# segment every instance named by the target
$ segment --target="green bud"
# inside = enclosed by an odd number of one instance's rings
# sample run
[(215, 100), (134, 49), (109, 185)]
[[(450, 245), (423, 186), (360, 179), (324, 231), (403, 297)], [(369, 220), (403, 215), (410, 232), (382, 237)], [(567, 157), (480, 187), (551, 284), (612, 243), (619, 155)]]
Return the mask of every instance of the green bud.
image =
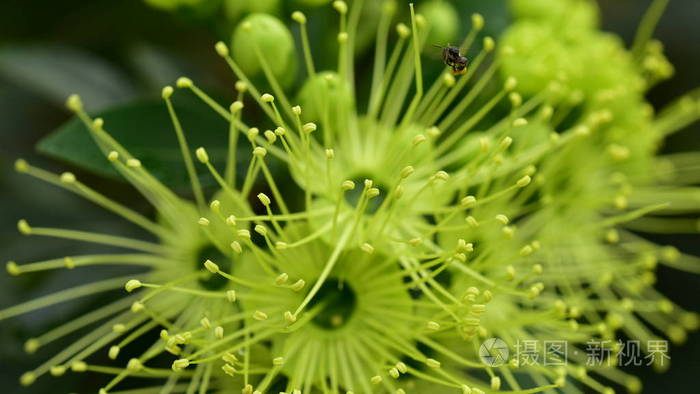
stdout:
[(347, 111), (351, 101), (351, 92), (347, 84), (337, 73), (329, 71), (319, 72), (314, 78), (307, 79), (301, 89), (298, 97), (298, 101), (304, 111), (304, 119), (311, 121), (320, 121), (324, 120), (324, 112), (328, 111), (328, 118), (331, 123), (335, 123), (338, 119), (339, 111)]
[[(419, 14), (423, 15), (428, 22), (428, 36), (426, 42), (441, 45), (454, 44), (454, 40), (456, 39), (460, 22), (458, 17), (458, 13), (455, 9), (449, 2), (437, 1), (431, 1), (419, 5), (417, 11)], [(426, 45), (424, 48), (431, 51), (434, 49), (430, 45)]]
[(254, 13), (243, 19), (234, 30), (232, 38), (232, 49), (233, 57), (245, 73), (250, 77), (254, 77), (263, 73), (261, 63), (256, 52), (256, 47), (274, 76), (284, 86), (293, 80), (296, 68), (295, 47), (291, 33), (282, 21), (273, 16), (260, 13)]

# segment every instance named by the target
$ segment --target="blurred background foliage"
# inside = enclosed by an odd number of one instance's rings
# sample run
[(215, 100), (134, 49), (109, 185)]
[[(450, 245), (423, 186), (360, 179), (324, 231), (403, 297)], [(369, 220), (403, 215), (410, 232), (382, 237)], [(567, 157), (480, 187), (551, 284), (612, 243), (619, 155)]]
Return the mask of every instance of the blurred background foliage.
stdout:
[[(111, 179), (115, 174), (77, 123), (62, 106), (68, 93), (80, 93), (88, 110), (104, 117), (112, 132), (164, 181), (179, 190), (187, 181), (166, 110), (160, 99), (160, 89), (185, 74), (223, 103), (234, 100), (233, 76), (212, 48), (218, 39), (229, 43), (236, 24), (250, 13), (263, 12), (281, 17), (291, 28), (295, 41), (299, 28), (287, 17), (296, 9), (306, 13), (312, 48), (318, 71), (335, 67), (337, 17), (328, 0), (61, 0), (5, 0), (0, 3), (0, 260), (24, 262), (71, 254), (91, 253), (105, 248), (51, 239), (20, 238), (15, 229), (16, 220), (23, 218), (46, 225), (133, 235), (134, 229), (79, 198), (31, 178), (15, 174), (11, 165), (18, 156), (52, 171), (72, 170), (88, 184), (145, 213), (149, 206), (125, 183)], [(3, 393), (90, 392), (100, 385), (95, 375), (67, 374), (59, 380), (43, 378), (29, 388), (19, 388), (18, 376), (61, 347), (49, 346), (36, 356), (26, 355), (22, 349), (23, 341), (102, 301), (98, 296), (2, 322), (0, 326), (0, 378)], [(653, 88), (648, 98), (658, 109), (689, 89), (700, 86), (700, 23), (700, 2), (696, 0), (672, 0), (654, 35), (665, 44), (666, 54), (677, 70), (674, 78)], [(443, 45), (459, 41), (469, 26), (470, 14), (480, 11), (487, 20), (485, 34), (498, 37), (511, 20), (505, 0), (451, 0), (448, 6), (432, 1), (416, 0), (419, 10), (428, 18), (452, 18), (453, 24), (445, 23), (432, 31), (429, 42)], [(118, 269), (103, 269), (76, 276), (65, 270), (13, 278), (0, 273), (0, 308), (72, 285), (119, 274)], [(645, 384), (645, 392), (692, 392), (700, 381), (697, 373), (700, 338), (692, 335), (685, 347), (672, 349), (672, 368), (660, 376), (643, 367), (638, 370)], [(225, 136), (226, 124), (206, 107), (182, 94), (174, 99), (185, 127), (198, 132), (188, 134), (192, 146), (207, 146), (214, 160), (221, 160), (223, 151), (214, 149)], [(629, 46), (649, 0), (599, 0), (603, 30), (619, 34)], [(660, 267), (658, 274), (660, 291), (690, 310), (700, 310), (700, 278)], [(357, 43), (358, 75), (368, 75), (379, 1), (367, 0)], [(662, 148), (663, 153), (700, 149), (700, 125), (696, 125), (670, 138)], [(667, 237), (655, 236), (657, 242), (675, 245), (687, 252), (700, 255), (700, 239), (695, 235)], [(435, 74), (442, 68), (438, 52), (425, 50), (426, 71)], [(300, 91), (305, 73), (299, 66), (285, 81), (292, 92)], [(244, 116), (254, 119), (260, 115), (251, 107)], [(399, 19), (406, 20), (407, 7), (400, 7)], [(301, 52), (291, 54), (301, 66)]]

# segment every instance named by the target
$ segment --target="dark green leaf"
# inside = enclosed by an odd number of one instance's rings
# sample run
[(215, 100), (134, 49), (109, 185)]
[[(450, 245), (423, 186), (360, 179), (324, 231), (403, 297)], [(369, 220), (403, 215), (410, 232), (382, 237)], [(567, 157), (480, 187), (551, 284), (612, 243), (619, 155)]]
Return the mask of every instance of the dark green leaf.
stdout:
[[(155, 176), (169, 186), (180, 187), (189, 185), (189, 181), (174, 130), (166, 107), (162, 100), (145, 100), (118, 106), (91, 116), (104, 118), (105, 124), (104, 128), (150, 171)], [(206, 148), (214, 165), (223, 173), (228, 139), (228, 122), (204, 104), (183, 94), (175, 98), (174, 105), (178, 116), (182, 124), (192, 153), (198, 147), (202, 146)], [(120, 176), (95, 144), (87, 129), (77, 118), (74, 118), (39, 142), (37, 148), (41, 152), (101, 175), (112, 177)], [(195, 166), (200, 174), (207, 174), (207, 169), (195, 161)], [(211, 176), (201, 177), (211, 183)], [(250, 155), (245, 151), (242, 156), (247, 159)]]

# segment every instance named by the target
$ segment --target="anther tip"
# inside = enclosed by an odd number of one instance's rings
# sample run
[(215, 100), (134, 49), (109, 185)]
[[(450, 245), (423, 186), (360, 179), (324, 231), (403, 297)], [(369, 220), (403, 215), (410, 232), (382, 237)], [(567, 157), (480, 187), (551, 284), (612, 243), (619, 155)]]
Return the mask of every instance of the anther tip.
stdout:
[(173, 93), (174, 89), (173, 90), (172, 86), (165, 86), (162, 90), (162, 98), (167, 100), (168, 99), (170, 98)]
[(82, 110), (83, 106), (82, 101), (79, 95), (75, 94), (72, 94), (67, 98), (66, 103), (66, 107), (70, 110), (74, 112), (78, 112)]
[(179, 88), (188, 88), (193, 86), (193, 83), (191, 79), (186, 77), (179, 77), (176, 82), (176, 86)]

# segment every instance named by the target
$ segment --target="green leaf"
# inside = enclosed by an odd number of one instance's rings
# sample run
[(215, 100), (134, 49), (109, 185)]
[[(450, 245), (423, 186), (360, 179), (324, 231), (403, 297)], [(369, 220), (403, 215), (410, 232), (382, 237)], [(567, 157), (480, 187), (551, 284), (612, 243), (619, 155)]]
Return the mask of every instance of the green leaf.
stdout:
[(79, 49), (62, 46), (34, 46), (30, 47), (6, 47), (0, 49), (0, 74), (19, 86), (28, 88), (61, 106), (69, 94), (76, 93), (80, 94), (88, 109), (104, 108), (126, 100), (133, 96), (134, 92), (133, 86), (121, 72), (110, 64), (101, 59)]
[[(177, 188), (189, 186), (189, 181), (176, 137), (166, 106), (162, 100), (142, 100), (114, 107), (99, 113), (90, 114), (94, 117), (102, 117), (105, 122), (104, 128), (134, 156), (140, 160), (145, 168), (166, 185)], [(223, 173), (225, 166), (228, 136), (228, 122), (203, 103), (185, 94), (174, 97), (173, 103), (177, 114), (182, 124), (193, 158), (195, 148), (202, 146), (206, 148), (214, 165)], [(40, 152), (65, 161), (100, 175), (116, 178), (120, 176), (96, 145), (86, 127), (76, 117), (65, 124), (38, 143), (37, 148)], [(210, 176), (201, 176), (208, 173), (207, 169), (195, 160), (195, 165), (204, 183), (210, 185), (214, 182)], [(249, 158), (249, 148), (238, 158)]]

